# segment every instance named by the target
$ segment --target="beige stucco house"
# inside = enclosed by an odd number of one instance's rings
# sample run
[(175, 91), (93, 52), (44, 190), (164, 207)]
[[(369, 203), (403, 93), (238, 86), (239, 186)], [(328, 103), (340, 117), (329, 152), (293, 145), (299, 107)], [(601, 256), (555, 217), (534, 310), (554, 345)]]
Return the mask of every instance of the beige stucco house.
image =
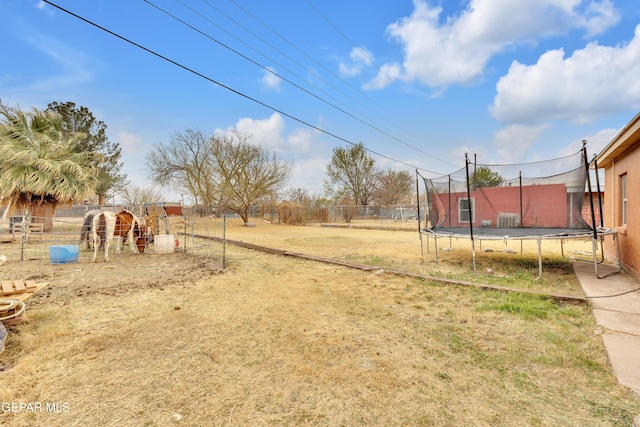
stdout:
[[(599, 168), (604, 168), (605, 172), (604, 204), (608, 207), (604, 213), (604, 227), (617, 230), (620, 246), (620, 256), (623, 268), (636, 276), (640, 276), (640, 113), (627, 124), (596, 158)], [(617, 251), (611, 239), (605, 239), (605, 252), (608, 259), (617, 260)]]

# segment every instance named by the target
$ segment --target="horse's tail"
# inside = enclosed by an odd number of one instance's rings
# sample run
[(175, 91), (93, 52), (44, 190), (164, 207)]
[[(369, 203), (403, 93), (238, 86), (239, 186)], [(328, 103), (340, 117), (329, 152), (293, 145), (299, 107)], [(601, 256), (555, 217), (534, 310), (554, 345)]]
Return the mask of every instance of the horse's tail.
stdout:
[(84, 217), (84, 219), (83, 224), (81, 230), (80, 242), (87, 240), (89, 240), (90, 234), (92, 230), (92, 226), (94, 215), (88, 215)]
[(102, 213), (99, 218), (99, 226), (97, 231), (99, 235), (100, 239), (100, 243), (99, 248), (104, 248), (104, 247), (106, 240), (106, 214)]

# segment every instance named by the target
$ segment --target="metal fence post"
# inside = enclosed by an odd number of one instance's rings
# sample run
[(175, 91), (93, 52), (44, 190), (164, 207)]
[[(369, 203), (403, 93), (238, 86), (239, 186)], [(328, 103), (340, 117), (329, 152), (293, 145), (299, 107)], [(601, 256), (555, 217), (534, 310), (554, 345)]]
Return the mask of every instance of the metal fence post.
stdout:
[(222, 256), (223, 262), (223, 269), (226, 269), (226, 215), (223, 215), (223, 252)]

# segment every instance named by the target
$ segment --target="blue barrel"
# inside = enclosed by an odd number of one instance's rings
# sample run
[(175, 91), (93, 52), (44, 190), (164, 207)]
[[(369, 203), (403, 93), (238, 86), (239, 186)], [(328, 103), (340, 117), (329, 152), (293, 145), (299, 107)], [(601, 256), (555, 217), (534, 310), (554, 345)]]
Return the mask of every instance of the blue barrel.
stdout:
[(78, 259), (79, 252), (78, 245), (59, 245), (55, 246), (50, 246), (49, 250), (50, 264), (59, 264), (76, 263)]

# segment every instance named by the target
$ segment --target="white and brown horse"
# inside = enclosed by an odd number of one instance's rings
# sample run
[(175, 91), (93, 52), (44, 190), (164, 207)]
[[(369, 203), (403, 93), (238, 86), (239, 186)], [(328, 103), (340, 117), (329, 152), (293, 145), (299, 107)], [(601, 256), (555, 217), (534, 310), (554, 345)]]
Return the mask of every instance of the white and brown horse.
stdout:
[(104, 211), (94, 215), (92, 231), (94, 250), (93, 262), (96, 261), (99, 248), (104, 246), (104, 260), (108, 262), (108, 253), (111, 242), (113, 238), (117, 238), (116, 254), (120, 254), (121, 238), (129, 242), (132, 253), (136, 253), (136, 246), (139, 253), (143, 253), (146, 247), (147, 239), (147, 228), (143, 221), (127, 210), (123, 210), (117, 214), (109, 211)]
[(102, 211), (99, 209), (91, 210), (85, 213), (83, 220), (83, 224), (81, 230), (80, 243), (86, 241), (87, 249), (91, 249), (93, 240), (92, 234), (93, 224), (93, 218)]

